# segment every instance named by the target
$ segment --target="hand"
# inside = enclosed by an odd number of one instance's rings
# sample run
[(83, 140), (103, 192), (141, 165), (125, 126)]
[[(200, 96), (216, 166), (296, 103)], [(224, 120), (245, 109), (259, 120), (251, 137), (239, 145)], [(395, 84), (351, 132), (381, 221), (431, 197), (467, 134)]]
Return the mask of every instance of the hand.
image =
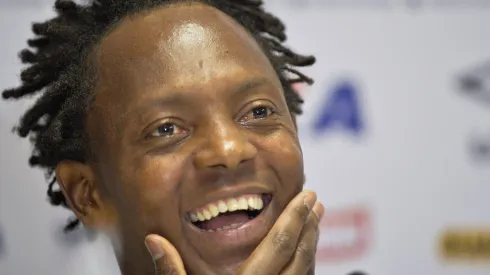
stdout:
[[(269, 275), (273, 274), (290, 275), (301, 275), (314, 274), (314, 263), (319, 233), (318, 224), (323, 215), (324, 211), (322, 204), (316, 201), (316, 194), (310, 191), (303, 191), (291, 201), (278, 219), (269, 233), (251, 255), (238, 271), (236, 275)], [(185, 275), (186, 273), (182, 259), (174, 246), (168, 241), (162, 237), (157, 235), (149, 235), (146, 239), (146, 244), (153, 258), (155, 265), (155, 275)]]
[(269, 275), (273, 274), (290, 275), (299, 275), (314, 274), (314, 263), (319, 233), (319, 222), (323, 215), (324, 209), (321, 203), (316, 201), (316, 194), (310, 191), (303, 191), (291, 201), (278, 219), (269, 233), (244, 264), (242, 265), (237, 274), (242, 275)]
[(155, 275), (185, 275), (186, 273), (182, 259), (179, 254), (175, 247), (167, 240), (159, 235), (151, 234), (146, 237), (145, 243), (153, 259), (155, 267)]

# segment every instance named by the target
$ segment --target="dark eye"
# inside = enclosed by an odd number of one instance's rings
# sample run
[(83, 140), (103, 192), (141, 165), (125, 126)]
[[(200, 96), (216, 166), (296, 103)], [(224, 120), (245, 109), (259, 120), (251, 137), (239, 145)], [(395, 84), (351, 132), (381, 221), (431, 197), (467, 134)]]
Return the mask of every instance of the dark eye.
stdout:
[(252, 110), (252, 114), (254, 119), (257, 119), (264, 118), (270, 115), (271, 111), (269, 108), (265, 107), (257, 107), (253, 109)]
[(242, 117), (241, 121), (257, 120), (264, 119), (270, 116), (275, 113), (274, 109), (264, 106), (257, 106), (250, 110), (246, 115)]
[(175, 134), (179, 134), (183, 132), (184, 130), (178, 126), (172, 123), (166, 123), (161, 125), (157, 128), (148, 136), (153, 137), (171, 136)]

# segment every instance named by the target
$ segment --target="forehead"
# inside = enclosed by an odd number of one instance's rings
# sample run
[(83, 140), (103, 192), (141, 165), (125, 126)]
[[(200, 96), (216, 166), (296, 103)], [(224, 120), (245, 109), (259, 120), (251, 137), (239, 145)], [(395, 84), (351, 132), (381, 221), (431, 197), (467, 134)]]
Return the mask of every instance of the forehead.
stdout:
[(197, 3), (169, 5), (147, 12), (133, 16), (124, 20), (102, 41), (97, 50), (96, 55), (98, 71), (102, 81), (107, 80), (105, 84), (122, 84), (128, 88), (136, 88), (147, 85), (191, 85), (196, 82), (202, 84), (234, 72), (238, 74), (243, 70), (263, 70), (275, 78), (275, 74), (267, 59), (254, 39), (248, 34), (246, 30), (231, 18), (213, 7)]

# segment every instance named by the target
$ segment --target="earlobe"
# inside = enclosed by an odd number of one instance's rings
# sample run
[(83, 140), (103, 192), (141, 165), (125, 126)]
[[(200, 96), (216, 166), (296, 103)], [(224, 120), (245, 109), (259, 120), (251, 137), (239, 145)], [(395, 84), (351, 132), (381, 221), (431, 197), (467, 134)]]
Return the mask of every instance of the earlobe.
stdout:
[(79, 220), (87, 227), (96, 227), (100, 220), (102, 203), (94, 184), (94, 175), (90, 167), (84, 164), (71, 161), (63, 161), (56, 166), (56, 177), (62, 192), (69, 206), (74, 212)]

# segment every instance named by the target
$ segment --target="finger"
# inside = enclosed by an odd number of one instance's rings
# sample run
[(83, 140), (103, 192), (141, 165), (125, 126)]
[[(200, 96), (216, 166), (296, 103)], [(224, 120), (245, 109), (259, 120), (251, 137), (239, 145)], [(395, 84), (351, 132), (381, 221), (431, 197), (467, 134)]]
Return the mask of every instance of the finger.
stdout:
[(314, 264), (318, 241), (319, 239), (319, 223), (323, 215), (324, 211), (323, 205), (319, 202), (317, 202), (314, 207), (308, 218), (308, 220), (300, 236), (296, 250), (291, 261), (281, 274), (284, 275), (311, 274), (311, 270), (314, 270)]
[(300, 234), (316, 201), (316, 193), (309, 191), (303, 191), (292, 200), (280, 216), (269, 233), (255, 250), (246, 262), (242, 266), (238, 274), (251, 274), (255, 275), (268, 274), (278, 274), (285, 267), (292, 257), (296, 248)]
[(162, 237), (158, 235), (153, 234), (146, 237), (145, 243), (153, 259), (155, 266), (155, 275), (185, 275), (186, 273), (184, 267), (183, 262), (179, 254), (176, 249), (169, 241)]

